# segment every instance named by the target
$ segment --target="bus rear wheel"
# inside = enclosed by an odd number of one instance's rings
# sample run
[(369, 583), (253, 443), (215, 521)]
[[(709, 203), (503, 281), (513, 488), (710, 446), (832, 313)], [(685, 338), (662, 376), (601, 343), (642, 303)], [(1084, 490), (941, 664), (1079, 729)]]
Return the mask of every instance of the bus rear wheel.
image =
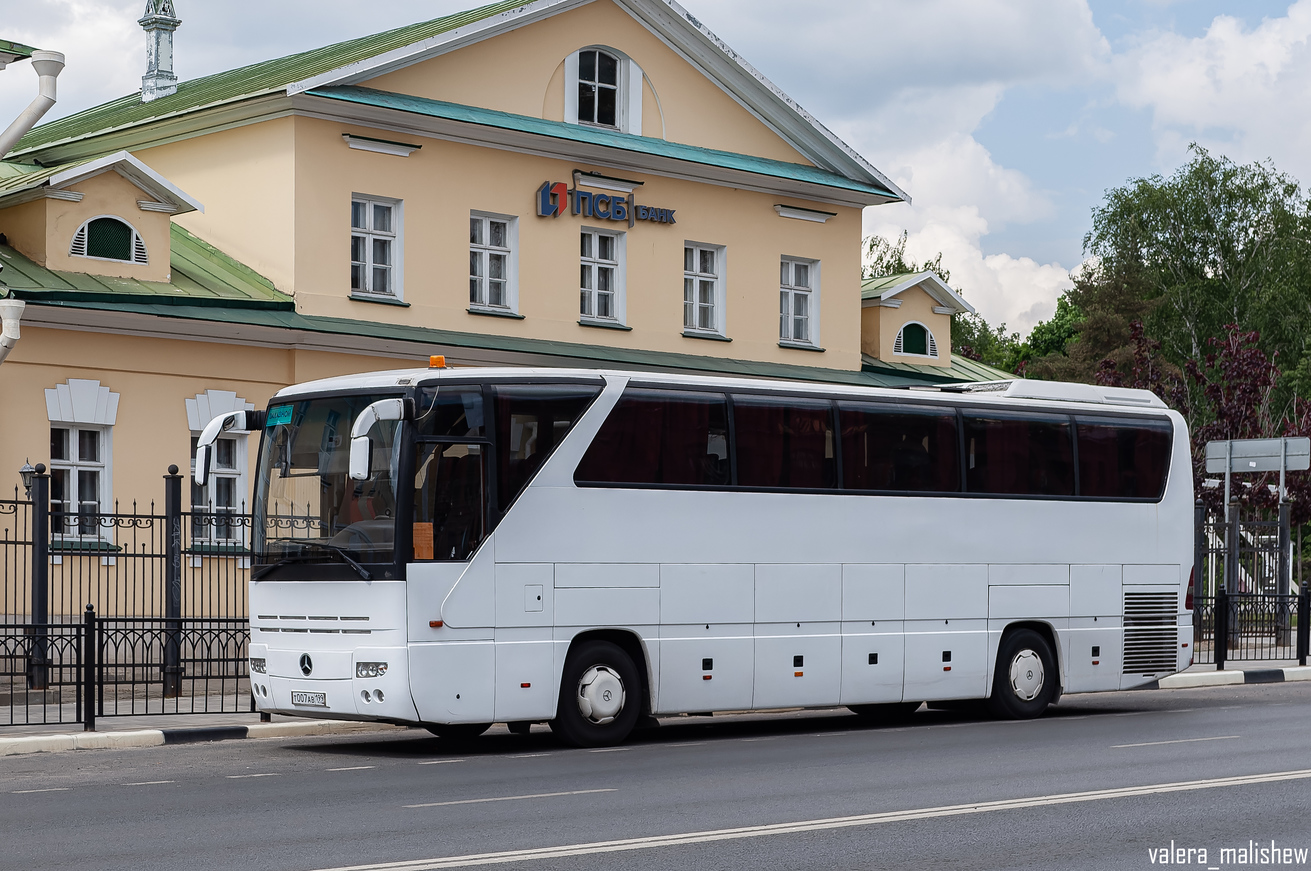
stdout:
[(988, 702), (989, 711), (996, 717), (1007, 719), (1031, 719), (1041, 715), (1057, 695), (1059, 679), (1054, 656), (1046, 639), (1039, 633), (1030, 629), (1020, 629), (1004, 637), (999, 648), (993, 690)]
[(424, 727), (433, 734), (441, 738), (452, 741), (465, 741), (474, 739), (486, 732), (490, 727), (492, 723), (477, 723), (467, 724), (428, 724)]
[(631, 658), (618, 645), (605, 641), (588, 641), (578, 646), (568, 657), (563, 672), (557, 717), (550, 722), (551, 729), (568, 743), (582, 748), (615, 745), (626, 739), (636, 724), (641, 708), (641, 681), (636, 667)]

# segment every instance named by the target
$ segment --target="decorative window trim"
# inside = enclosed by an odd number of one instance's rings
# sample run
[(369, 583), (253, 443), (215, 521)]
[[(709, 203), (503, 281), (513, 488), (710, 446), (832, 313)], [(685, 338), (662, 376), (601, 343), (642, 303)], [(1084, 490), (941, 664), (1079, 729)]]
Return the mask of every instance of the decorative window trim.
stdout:
[[(683, 278), (684, 284), (684, 308), (683, 335), (690, 336), (714, 338), (726, 338), (726, 246), (703, 243), (687, 240), (684, 244), (685, 258), (687, 249), (698, 251), (711, 251), (715, 253), (716, 271), (714, 275), (713, 324), (710, 328), (701, 328), (687, 324), (687, 306), (686, 289), (688, 280), (699, 281), (705, 277), (705, 273), (687, 271), (685, 259)], [(693, 265), (699, 266), (699, 262)]]
[[(821, 261), (812, 259), (785, 255), (780, 258), (780, 264), (793, 263), (809, 266), (809, 286), (805, 288), (796, 285), (784, 284), (780, 279), (780, 293), (789, 293), (789, 306), (787, 317), (791, 320), (796, 293), (807, 292), (809, 305), (807, 316), (808, 336), (804, 339), (796, 339), (790, 328), (787, 336), (780, 330), (779, 346), (784, 347), (810, 349), (820, 349), (821, 275)], [(780, 306), (780, 317), (785, 315)]]
[(829, 219), (836, 217), (837, 213), (828, 212), (782, 204), (775, 204), (774, 208), (777, 214), (781, 217), (819, 223), (826, 223)]
[(469, 252), (502, 252), (507, 255), (506, 274), (505, 305), (493, 305), (486, 303), (474, 303), (471, 299), (468, 310), (473, 313), (500, 315), (519, 315), (518, 267), (519, 255), (519, 222), (517, 217), (513, 216), (476, 210), (470, 210), (470, 220), (499, 221), (506, 223), (506, 247), (498, 248), (489, 244), (479, 244), (469, 243)]
[[(607, 236), (615, 239), (615, 253), (614, 317), (608, 318), (580, 314), (579, 324), (594, 326), (611, 326), (626, 327), (626, 233), (596, 227), (582, 226), (579, 234), (587, 233), (599, 236)], [(580, 263), (585, 262), (580, 253)], [(597, 258), (589, 258), (594, 264)]]
[(414, 152), (421, 149), (423, 145), (418, 145), (351, 134), (343, 132), (342, 136), (344, 141), (351, 149), (402, 157), (408, 157)]
[[(118, 215), (102, 214), (85, 220), (74, 234), (69, 250), (70, 256), (105, 262), (122, 263), (131, 263), (139, 265), (149, 265), (148, 249), (138, 230), (128, 221)], [(89, 224), (102, 219), (112, 220), (123, 224), (131, 230), (131, 259), (122, 259), (93, 256), (88, 254), (88, 246)]]
[[(939, 352), (933, 332), (927, 325), (917, 321), (909, 321), (900, 328), (894, 341), (893, 350), (893, 355), (933, 359), (939, 359)], [(928, 354), (916, 354), (903, 351), (905, 327), (912, 325), (918, 326), (926, 331)]]
[[(352, 193), (351, 198), (352, 209), (355, 203), (366, 204), (370, 227), (366, 229), (348, 228), (352, 239), (358, 236), (365, 239), (365, 261), (349, 260), (350, 265), (361, 261), (364, 265), (365, 287), (350, 289), (349, 297), (357, 299), (385, 301), (403, 301), (404, 251), (404, 200), (374, 195)], [(373, 257), (373, 242), (375, 238), (392, 240), (392, 262), (390, 266), (391, 290), (379, 292), (368, 289), (372, 283)], [(392, 208), (392, 229), (390, 233), (372, 229), (372, 205), (384, 205)]]
[(606, 125), (598, 125), (578, 120), (579, 55), (581, 51), (594, 50), (603, 51), (618, 59), (618, 80), (616, 114), (616, 128), (622, 132), (638, 135), (642, 135), (642, 97), (644, 74), (639, 65), (623, 52), (607, 45), (595, 44), (581, 47), (569, 55), (565, 62), (565, 107), (564, 120), (568, 123), (612, 129)]

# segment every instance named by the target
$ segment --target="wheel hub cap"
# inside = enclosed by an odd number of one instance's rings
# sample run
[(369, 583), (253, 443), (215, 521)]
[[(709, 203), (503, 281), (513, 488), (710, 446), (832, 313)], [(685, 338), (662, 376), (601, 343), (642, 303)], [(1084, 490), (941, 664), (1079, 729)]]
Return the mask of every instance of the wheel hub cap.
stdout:
[(1024, 701), (1031, 701), (1038, 696), (1044, 685), (1045, 674), (1041, 658), (1036, 652), (1030, 649), (1026, 649), (1019, 652), (1013, 660), (1010, 669), (1010, 680), (1013, 691), (1017, 697)]
[(578, 706), (583, 717), (596, 724), (601, 725), (612, 722), (623, 708), (625, 699), (625, 692), (622, 680), (617, 673), (608, 667), (603, 665), (590, 667), (580, 679), (578, 689)]

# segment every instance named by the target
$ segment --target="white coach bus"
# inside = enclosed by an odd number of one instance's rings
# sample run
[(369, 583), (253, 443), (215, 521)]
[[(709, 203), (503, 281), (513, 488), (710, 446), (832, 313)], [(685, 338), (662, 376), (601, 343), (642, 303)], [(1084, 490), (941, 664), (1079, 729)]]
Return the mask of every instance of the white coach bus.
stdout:
[(198, 443), (195, 477), (205, 479), (214, 442), (233, 430), (262, 431), (255, 491), (251, 588), (251, 680), (259, 709), (283, 714), (423, 725), (441, 736), (473, 737), (497, 721), (521, 732), (542, 721), (573, 745), (622, 742), (640, 718), (694, 712), (840, 706), (872, 718), (906, 714), (920, 704), (982, 699), (997, 717), (1037, 717), (1064, 692), (1129, 689), (1189, 666), (1192, 616), (1182, 607), (1191, 569), (1193, 486), (1186, 423), (1149, 392), (1022, 380), (910, 390), (609, 371), (432, 368), (333, 378), (283, 389), (264, 411), (232, 413), (213, 420)]

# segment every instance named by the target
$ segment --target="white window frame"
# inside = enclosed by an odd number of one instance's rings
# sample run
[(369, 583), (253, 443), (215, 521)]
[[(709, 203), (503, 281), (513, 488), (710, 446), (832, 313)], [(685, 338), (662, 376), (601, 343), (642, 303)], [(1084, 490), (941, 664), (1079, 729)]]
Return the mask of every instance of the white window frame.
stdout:
[[(801, 257), (783, 256), (780, 261), (780, 332), (779, 344), (785, 347), (820, 348), (820, 308), (821, 288), (820, 261)], [(803, 293), (808, 297), (808, 309), (806, 315), (808, 336), (802, 340), (795, 337), (795, 299)], [(795, 280), (795, 274), (789, 264), (801, 264), (808, 267), (808, 288), (790, 283)], [(788, 280), (784, 281), (783, 270), (785, 266), (789, 268)]]
[[(78, 485), (76, 471), (79, 466), (100, 471), (99, 492), (96, 497), (101, 515), (112, 513), (113, 473), (113, 428), (116, 421), (119, 396), (97, 380), (71, 379), (45, 391), (48, 421), (52, 430), (57, 428), (69, 430), (69, 453), (77, 457), (77, 430), (99, 432), (100, 461), (93, 463), (81, 463), (76, 460), (51, 460), (50, 469), (70, 469), (70, 502), (88, 501), (77, 490)], [(51, 527), (52, 536), (58, 539), (85, 541), (91, 539), (112, 544), (113, 532), (97, 524), (93, 534), (81, 535), (79, 530), (71, 533)]]
[[(518, 217), (474, 210), (470, 214), (470, 222), (482, 221), (484, 244), (469, 243), (470, 258), (476, 255), (481, 256), (483, 265), (481, 301), (474, 301), (471, 294), (469, 311), (497, 314), (518, 314), (519, 308), (518, 281)], [(486, 281), (490, 278), (486, 266), (489, 253), (500, 253), (506, 255), (505, 292), (505, 305), (494, 305), (486, 301), (489, 297)], [(490, 244), (490, 221), (498, 221), (506, 224), (506, 247), (497, 247)], [(470, 281), (474, 280), (471, 262)]]
[[(934, 333), (927, 325), (917, 321), (909, 321), (900, 328), (894, 341), (893, 355), (928, 359), (939, 359), (939, 353)], [(927, 354), (916, 354), (903, 351), (904, 341), (904, 331), (906, 327), (914, 324), (924, 329), (927, 336)]]
[[(97, 515), (108, 514), (108, 494), (112, 492), (109, 485), (112, 473), (112, 428), (104, 426), (52, 421), (50, 425), (51, 431), (60, 430), (65, 432), (67, 457), (63, 459), (50, 458), (50, 468), (52, 479), (56, 471), (66, 471), (69, 475), (63, 518), (55, 518), (52, 510), (51, 536), (61, 540), (86, 540), (109, 541), (112, 533), (97, 521), (85, 532), (80, 519), (83, 505), (95, 504)], [(80, 453), (80, 433), (94, 433), (97, 443), (98, 460), (82, 460)], [(85, 471), (98, 474), (98, 491), (90, 497), (82, 492), (79, 473)]]
[[(101, 214), (88, 219), (79, 226), (70, 244), (69, 255), (86, 259), (114, 263), (131, 263), (139, 265), (149, 265), (148, 249), (141, 234), (132, 223), (117, 215)], [(89, 235), (89, 224), (100, 219), (110, 219), (126, 225), (132, 231), (131, 256), (126, 260), (88, 255)]]
[[(403, 200), (378, 196), (353, 193), (351, 199), (351, 214), (348, 218), (351, 238), (361, 237), (365, 240), (363, 261), (356, 261), (352, 255), (349, 261), (352, 268), (358, 263), (363, 264), (364, 285), (360, 288), (350, 287), (350, 295), (355, 298), (403, 301)], [(390, 266), (391, 290), (379, 292), (372, 290), (374, 262), (373, 255), (373, 240), (389, 240), (392, 244), (392, 262)], [(392, 208), (392, 232), (378, 231), (372, 228), (375, 204)], [(353, 213), (355, 204), (365, 204), (368, 228), (354, 228)]]
[[(684, 333), (696, 335), (713, 335), (722, 337), (726, 336), (726, 246), (690, 241), (684, 241), (684, 270), (683, 275), (684, 297)], [(709, 278), (713, 283), (714, 287), (712, 304), (712, 325), (707, 328), (696, 326), (697, 317), (692, 325), (688, 324), (688, 303), (687, 294), (689, 281), (693, 282), (694, 291), (699, 288), (699, 284)], [(701, 251), (712, 252), (715, 256), (715, 274), (699, 272)], [(688, 249), (694, 251), (694, 270), (689, 272), (687, 268), (686, 258)], [(699, 300), (693, 304), (699, 309), (701, 305)]]
[[(580, 323), (587, 325), (610, 326), (626, 326), (626, 233), (595, 227), (582, 226), (580, 230)], [(581, 270), (582, 266), (596, 266), (613, 265), (615, 270), (613, 312), (614, 316), (609, 318), (593, 315), (582, 315), (581, 310), (581, 295), (582, 291)], [(611, 261), (601, 260), (595, 256), (585, 258), (581, 254), (581, 236), (590, 234), (594, 239), (600, 235), (615, 239), (614, 254), (615, 259)], [(591, 289), (593, 299), (591, 309), (595, 311), (595, 300), (596, 286)], [(596, 249), (595, 242), (592, 249), (595, 255)], [(594, 271), (592, 284), (596, 284)]]
[[(240, 524), (233, 524), (230, 537), (218, 537), (218, 526), (211, 521), (200, 527), (202, 533), (197, 535), (196, 517), (197, 513), (212, 516), (226, 511), (236, 516), (248, 513), (244, 500), (248, 485), (248, 433), (236, 431), (225, 433), (219, 437), (211, 450), (210, 479), (202, 489), (203, 496), (200, 504), (196, 504), (195, 493), (197, 486), (194, 482), (195, 460), (195, 444), (201, 432), (193, 430), (191, 434), (191, 453), (192, 491), (191, 501), (192, 527), (189, 539), (193, 548), (197, 544), (222, 545), (246, 545), (245, 527)], [(220, 478), (233, 480), (234, 505), (220, 507), (213, 502), (214, 482)], [(232, 467), (221, 467), (218, 463), (218, 442), (232, 442), (234, 455)]]
[[(617, 129), (621, 132), (642, 135), (642, 101), (644, 74), (639, 65), (624, 53), (606, 45), (596, 44), (582, 47), (568, 56), (565, 63), (565, 122), (598, 127), (602, 129)], [(592, 50), (606, 52), (618, 60), (618, 82), (616, 98), (616, 128), (580, 121), (578, 116), (579, 52)]]

